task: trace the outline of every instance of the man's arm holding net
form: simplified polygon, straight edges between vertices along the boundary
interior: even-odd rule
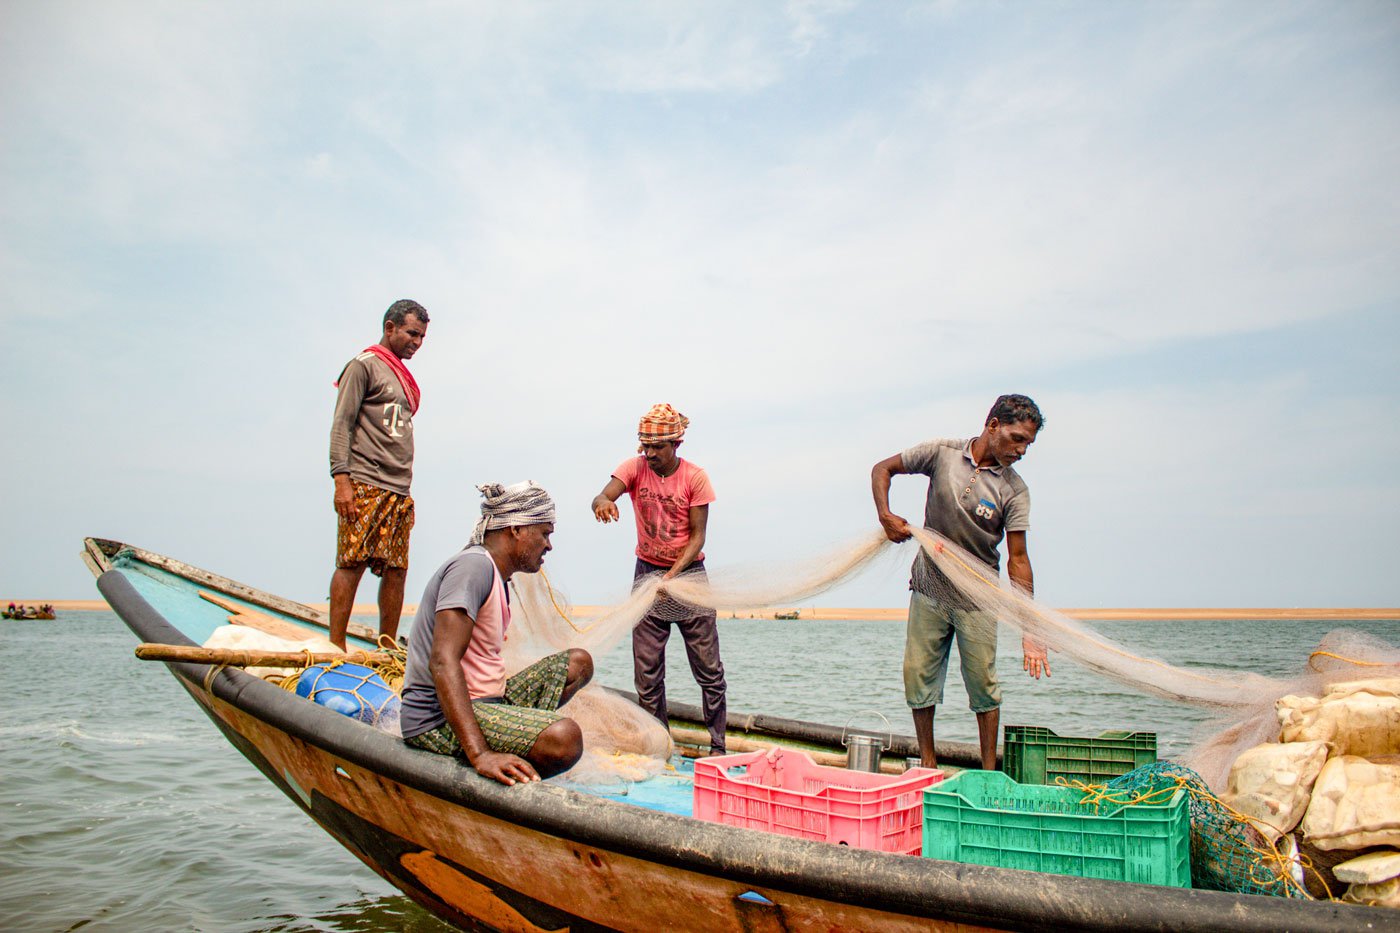
[[[1026,541],[1026,530],[1008,532],[1006,536],[1008,554],[1007,571],[1013,586],[1028,597],[1033,597],[1034,589],[1033,573]],[[1045,643],[1028,632],[1022,634],[1023,668],[1030,676],[1038,679],[1042,676],[1052,676]]]
[[[892,512],[889,505],[889,493],[892,475],[906,474],[910,472],[905,466],[901,452],[883,460],[872,467],[871,478],[872,493],[877,512],[877,517],[889,540],[898,543],[908,540],[911,536],[908,521]]]

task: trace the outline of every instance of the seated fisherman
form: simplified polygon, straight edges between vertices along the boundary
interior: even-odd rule
[[[536,780],[569,770],[583,754],[583,739],[578,724],[555,711],[592,678],[594,664],[587,650],[571,649],[546,657],[507,679],[501,653],[511,614],[506,585],[513,574],[539,572],[554,529],[555,505],[548,493],[529,481],[511,486],[482,485],[482,515],[467,546],[438,569],[427,584],[410,635],[402,699],[401,728],[407,745],[441,754],[465,756],[478,773],[509,785]]]

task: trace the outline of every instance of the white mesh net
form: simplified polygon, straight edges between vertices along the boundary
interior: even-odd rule
[[[1214,788],[1223,788],[1230,764],[1243,749],[1278,738],[1274,702],[1290,693],[1318,695],[1329,683],[1365,676],[1400,676],[1400,649],[1358,632],[1338,631],[1329,634],[1292,677],[1272,678],[1228,668],[1179,667],[1123,647],[1104,635],[998,580],[979,560],[936,533],[911,526],[916,541],[966,604],[994,614],[999,620],[1098,675],[1143,693],[1218,711],[1220,717],[1214,735],[1198,747],[1186,763],[1201,773]],[[506,665],[512,672],[549,653],[578,646],[600,657],[626,638],[634,625],[651,611],[665,618],[686,618],[704,610],[735,611],[801,604],[851,579],[881,555],[896,551],[880,531],[802,563],[712,571],[709,580],[685,575],[662,584],[659,577],[643,578],[624,601],[585,621],[574,620],[567,602],[542,574],[514,576],[513,621],[506,647]],[[605,758],[620,750],[639,755],[669,755],[670,743],[659,723],[644,714],[633,722],[634,705],[605,693],[607,699],[578,707],[587,747]]]
[[[1297,675],[1275,679],[1230,668],[1180,667],[1127,649],[1100,633],[990,576],[990,571],[972,556],[935,532],[914,528],[914,536],[939,571],[977,608],[995,613],[998,619],[1095,673],[1134,690],[1178,702],[1216,710],[1218,714],[1213,736],[1194,749],[1185,764],[1199,772],[1216,791],[1224,788],[1231,764],[1242,751],[1264,742],[1277,741],[1279,729],[1274,704],[1289,693],[1316,695],[1328,684],[1363,676],[1389,676],[1388,672],[1400,673],[1400,649],[1364,634],[1342,630],[1329,633],[1309,658],[1300,659]]]

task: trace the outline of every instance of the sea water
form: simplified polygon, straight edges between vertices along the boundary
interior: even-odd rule
[[[228,744],[161,664],[134,660],[135,636],[110,612],[60,612],[57,621],[0,622],[0,665],[6,697],[0,704],[0,916],[6,931],[444,931],[449,929],[392,888],[319,829]],[[898,732],[911,732],[899,677],[904,627],[900,622],[720,621],[731,712],[764,712],[879,732],[886,717]],[[1003,723],[1043,725],[1065,735],[1096,735],[1106,729],[1155,730],[1162,757],[1180,754],[1207,725],[1204,714],[1104,682],[1052,655],[1053,677],[1036,682],[1020,672],[1019,640],[1007,637],[998,655],[1004,687]],[[1298,672],[1321,637],[1340,623],[1179,621],[1099,624],[1116,641],[1176,664],[1286,675]],[[954,663],[936,725],[940,740],[974,741],[977,731]],[[668,692],[675,701],[699,703],[678,636],[668,648]],[[630,688],[630,651],[625,644],[597,662],[598,682]],[[1347,623],[1400,645],[1400,621]]]

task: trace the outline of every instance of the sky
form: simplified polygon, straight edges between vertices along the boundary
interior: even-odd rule
[[[379,337],[383,309],[405,296],[429,308],[429,336],[410,365],[425,395],[415,422],[417,512],[407,598],[466,540],[480,501],[474,484],[534,479],[553,493],[561,509],[547,571],[575,603],[612,603],[626,596],[635,541],[625,500],[622,525],[595,524],[588,504],[634,447],[637,418],[654,402],[669,401],[692,420],[681,454],[708,470],[716,490],[705,554],[712,570],[808,559],[873,531],[870,465],[927,438],[975,435],[997,394],[1025,392],[1046,412],[1046,428],[1018,469],[1033,495],[1029,544],[1039,597],[1056,606],[1400,606],[1392,531],[1400,522],[1400,184],[1400,6],[1392,2],[1004,3],[127,3],[9,0],[0,10],[0,299],[10,420],[0,477],[5,521],[0,598],[97,598],[78,553],[84,535],[121,539],[295,599],[324,601],[335,554],[327,443],[336,377],[346,360]],[[895,607],[906,603],[908,545],[816,604]],[[896,477],[894,510],[917,520],[926,481]]]

